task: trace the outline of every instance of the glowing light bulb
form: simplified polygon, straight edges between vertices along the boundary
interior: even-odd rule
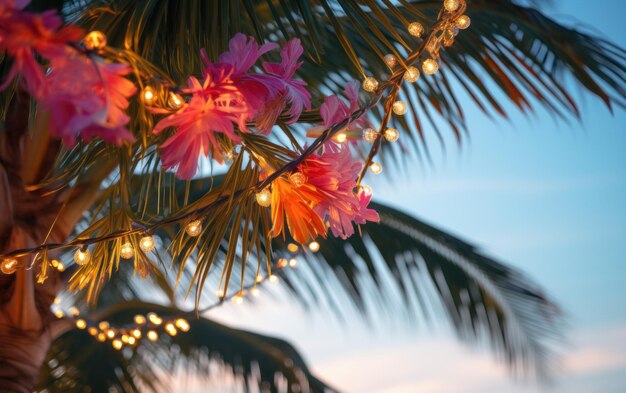
[[[125,344],[127,344],[129,339],[129,336],[127,334],[123,334],[121,337],[121,341]]]
[[[372,128],[367,128],[363,130],[363,140],[364,140],[371,143],[375,141],[376,140],[378,135],[377,131]]]
[[[297,187],[299,187],[305,184],[307,179],[305,175],[301,172],[293,172],[289,177],[290,182]]]
[[[152,313],[152,312],[147,314],[148,319],[152,324],[156,325],[160,325],[163,321],[156,313]]]
[[[164,325],[164,330],[171,336],[176,336],[178,332],[177,331],[173,323],[169,322]]]
[[[264,189],[256,194],[256,200],[258,204],[264,207],[268,207],[271,206],[271,193],[268,189]]]
[[[128,344],[131,345],[135,345],[137,341],[134,337],[129,337],[128,340]]]
[[[131,332],[132,337],[134,337],[136,339],[140,339],[142,336],[141,330],[139,329],[133,329]]]
[[[309,243],[308,248],[311,250],[309,251],[315,252],[319,251],[320,247],[320,244],[316,241],[311,241],[313,242]]]
[[[88,328],[88,332],[90,335],[95,336],[98,334],[98,330],[97,328],[92,326]]]
[[[192,237],[197,237],[195,236],[201,235],[200,234],[202,230],[202,221],[200,220],[195,220],[190,222],[186,225],[186,226],[185,230],[188,235]]]
[[[9,275],[14,273],[17,269],[18,263],[17,259],[13,258],[6,258],[8,259],[4,259],[0,265],[0,271],[4,274]]]
[[[457,10],[459,8],[460,4],[459,0],[444,0],[444,6],[445,10],[449,12],[453,12]]]
[[[384,138],[389,142],[394,142],[398,140],[399,138],[399,133],[397,129],[393,128],[387,128],[384,133]]]
[[[407,105],[405,102],[401,101],[396,101],[395,103],[394,101],[392,108],[393,112],[397,115],[402,115],[406,114],[407,110]]]
[[[140,239],[139,246],[142,251],[147,252],[153,251],[155,248],[154,238],[150,235],[145,235]]]
[[[439,69],[439,66],[436,60],[430,58],[425,60],[422,64],[422,68],[424,73],[428,75],[432,75],[436,73]]]
[[[121,340],[117,339],[116,339],[112,341],[112,345],[114,349],[119,350],[121,350],[123,346],[123,342]]]
[[[190,330],[190,326],[188,321],[182,318],[179,318],[175,320],[175,324],[177,328],[184,332],[188,332]]]
[[[98,325],[99,329],[103,331],[108,329],[110,325],[109,324],[107,321],[101,321]]]
[[[87,326],[87,324],[85,320],[83,319],[78,319],[75,324],[78,329],[85,329]]]
[[[297,244],[293,243],[289,243],[287,247],[288,251],[292,253],[294,253],[298,251],[299,250],[299,246]]]
[[[291,258],[289,261],[289,266],[293,268],[297,266],[298,262],[299,261],[295,258]]]
[[[404,80],[410,83],[416,82],[418,79],[420,75],[420,73],[419,69],[413,66],[409,66],[406,70],[403,76]]]
[[[225,294],[225,292],[221,289],[217,291],[216,296],[221,299],[224,298]]]
[[[146,323],[146,318],[142,315],[138,314],[134,316],[134,320],[136,324],[141,325]]]
[[[336,134],[334,138],[336,142],[341,143],[345,142],[347,140],[347,136],[344,132],[340,132]]]
[[[83,265],[87,264],[90,260],[91,256],[90,251],[86,248],[84,249],[78,249],[74,254],[74,260],[77,264],[82,266]]]
[[[64,263],[60,262],[59,262],[57,266],[57,270],[60,272],[63,272],[65,270],[65,266]]]
[[[50,263],[53,268],[57,268],[59,263],[59,261],[55,259],[53,259]]]
[[[131,243],[127,242],[123,244],[122,245],[120,249],[120,257],[124,259],[130,259],[134,257],[134,249]]]
[[[142,94],[143,99],[145,103],[149,105],[153,104],[156,100],[157,98],[156,91],[150,86],[148,86],[143,89]]]
[[[146,336],[148,339],[148,340],[153,342],[157,340],[158,338],[158,334],[156,331],[152,330],[151,330],[147,332]]]
[[[277,276],[272,274],[268,277],[268,279],[269,281],[274,284],[278,282],[279,280]]]
[[[372,186],[366,185],[360,185],[359,193],[360,192],[366,193],[364,194],[366,195],[372,195],[373,191],[371,187]]]
[[[71,307],[70,307],[69,311],[72,316],[76,316],[80,314],[80,313],[79,309],[73,306]]]
[[[375,174],[380,174],[382,171],[382,166],[381,164],[376,162],[372,162],[369,167],[372,173]]]
[[[391,69],[392,69],[397,65],[398,61],[396,57],[392,54],[388,54],[384,56],[384,61],[387,66]]]
[[[455,22],[455,26],[462,30],[467,29],[471,24],[471,20],[469,16],[465,15],[461,15],[461,16],[457,18]]]
[[[238,294],[234,296],[232,300],[234,303],[239,305],[243,303],[244,301],[244,297],[242,292],[239,292]]]
[[[285,258],[280,258],[277,262],[277,267],[279,268],[283,268],[287,266],[288,264],[288,260]]]
[[[115,331],[111,329],[112,330],[107,330],[105,334],[106,334],[107,338],[112,339],[114,338],[116,333],[115,332]]]
[[[372,92],[376,91],[379,85],[379,84],[378,80],[373,77],[367,77],[363,82],[362,86],[364,90],[368,92]]]
[[[255,287],[254,286],[251,290],[250,288],[250,294],[255,297],[259,297],[258,296],[260,293],[259,289]]]
[[[97,340],[101,342],[104,342],[106,339],[106,335],[103,333],[99,333],[97,336]]]
[[[106,36],[103,32],[99,31],[91,31],[84,37],[83,42],[84,47],[88,50],[100,50],[105,48],[107,44],[107,40]]]
[[[168,103],[169,107],[176,110],[182,107],[184,102],[181,96],[173,92],[169,92],[168,99]]]
[[[262,282],[264,279],[264,277],[263,276],[259,274],[259,276],[258,274],[255,281],[258,283]]]
[[[417,22],[413,22],[408,25],[407,29],[409,33],[413,36],[417,37],[421,37],[424,34],[425,30],[424,26],[421,23]]]
[[[58,310],[54,311],[54,313],[55,317],[59,318],[59,319],[64,317],[64,313],[60,310]]]

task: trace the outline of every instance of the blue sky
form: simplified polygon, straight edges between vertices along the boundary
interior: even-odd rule
[[[377,197],[476,244],[496,258],[521,268],[547,289],[568,314],[568,347],[563,353],[561,374],[557,378],[552,392],[626,392],[626,206],[626,112],[618,109],[613,116],[595,97],[581,95],[583,121],[556,122],[548,114],[540,112],[529,118],[517,113],[508,121],[493,122],[474,110],[468,110],[471,139],[457,150],[450,138],[446,157],[435,157],[434,164],[409,178],[400,178],[392,183],[372,181]],[[412,392],[541,392],[539,387],[509,380],[504,369],[485,351],[469,348],[456,342],[447,331],[417,331],[393,323],[370,330],[356,322],[347,329],[322,311],[308,314],[284,300],[262,302],[259,307],[224,307],[212,315],[232,324],[285,337],[295,343],[319,374],[345,391],[397,393]],[[591,26],[620,45],[626,47],[623,19],[626,3],[619,0],[557,0],[549,10],[560,20]],[[393,176],[393,170],[385,170],[386,176]]]

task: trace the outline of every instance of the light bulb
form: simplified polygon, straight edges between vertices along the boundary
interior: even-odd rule
[[[76,316],[80,314],[80,312],[78,308],[74,306],[73,306],[71,307],[70,307],[69,311],[72,316]]]
[[[59,263],[59,261],[55,259],[53,259],[50,263],[53,268],[57,268]]]
[[[147,332],[146,336],[148,339],[148,340],[153,342],[157,340],[158,338],[158,334],[156,331],[152,330],[151,330]]]
[[[175,324],[177,328],[184,332],[188,332],[190,329],[190,327],[189,322],[182,318],[179,318],[175,320]]]
[[[289,266],[292,267],[292,268],[297,266],[298,262],[299,261],[295,258],[291,258],[289,261]]]
[[[115,337],[115,331],[111,329],[112,330],[107,330],[105,334],[106,334],[107,338],[112,339]]]
[[[192,237],[196,237],[197,236],[201,233],[202,229],[202,221],[200,220],[196,220],[189,222],[186,226],[185,230],[188,235]]]
[[[88,328],[88,332],[90,335],[95,336],[98,334],[98,330],[97,328],[92,326]]]
[[[101,321],[98,325],[99,329],[104,331],[104,330],[108,329],[110,325],[109,324],[107,321]]]
[[[216,296],[221,299],[224,298],[225,294],[224,290],[221,290],[221,289],[217,291]]]
[[[152,313],[152,312],[147,314],[148,319],[152,324],[156,325],[160,325],[163,321],[156,313]]]
[[[126,242],[121,246],[120,251],[120,257],[124,259],[130,259],[134,257],[134,249],[131,243],[130,242]]]
[[[264,189],[256,194],[256,200],[258,204],[264,207],[268,207],[271,206],[271,193],[268,189]]]
[[[125,344],[127,344],[129,339],[129,336],[127,334],[123,334],[121,338],[121,341]]]
[[[258,288],[254,287],[250,289],[250,294],[255,297],[259,297],[258,296],[260,292]]]
[[[76,327],[81,330],[86,328],[87,326],[87,324],[85,320],[83,319],[78,319],[76,322]]]
[[[154,238],[150,235],[144,235],[140,240],[139,245],[141,250],[145,252],[149,252],[154,250],[155,249]]]
[[[413,66],[408,66],[403,76],[404,80],[410,83],[416,82],[418,79],[420,75],[420,73],[419,69]]]
[[[364,195],[372,195],[373,191],[371,187],[372,186],[366,185],[360,185],[359,192],[360,193],[362,192],[366,194]]]
[[[128,344],[131,345],[135,345],[137,341],[135,338],[136,337],[129,337],[128,340]]]
[[[387,66],[391,69],[392,69],[396,66],[398,62],[396,56],[392,54],[388,54],[384,56],[384,61]]]
[[[375,141],[376,140],[378,135],[377,131],[372,128],[367,128],[363,130],[363,140],[364,140],[371,143]]]
[[[311,250],[309,251],[315,252],[319,251],[320,247],[320,244],[316,241],[311,241],[313,242],[309,243],[308,248]]]
[[[242,292],[239,292],[238,294],[234,296],[232,300],[233,300],[234,303],[239,305],[243,303],[244,302],[244,298]]]
[[[287,266],[288,264],[288,260],[285,258],[279,258],[279,260],[277,262],[277,267],[279,268],[283,268]]]
[[[146,323],[146,318],[142,315],[139,314],[134,316],[134,320],[136,324],[141,325]]]
[[[164,330],[171,336],[176,336],[178,332],[177,331],[173,323],[169,322],[164,325]]]
[[[83,41],[84,47],[88,50],[100,50],[105,48],[107,44],[107,40],[106,36],[103,32],[99,31],[91,31],[84,37]]]
[[[294,186],[299,187],[305,184],[306,180],[307,180],[305,175],[301,172],[293,172],[289,177],[290,182],[294,185]]]
[[[103,342],[106,340],[106,335],[103,333],[98,333],[97,338],[98,341]]]
[[[177,109],[181,108],[184,102],[181,96],[173,92],[169,92],[168,99],[168,105],[173,109]]]
[[[347,139],[347,135],[343,132],[338,132],[334,137],[335,141],[339,143],[342,143],[346,141]]]
[[[60,272],[63,272],[65,270],[65,266],[63,262],[59,262],[57,266],[57,270]]]
[[[119,350],[121,350],[123,346],[123,342],[121,340],[117,339],[116,339],[112,341],[112,345],[114,349]]]
[[[413,22],[409,24],[407,28],[409,33],[413,36],[417,37],[421,37],[424,33],[425,31],[424,27],[421,23],[417,22]]]
[[[56,310],[54,313],[55,317],[59,318],[59,319],[64,317],[64,313],[60,310]]]
[[[255,281],[258,283],[261,283],[264,279],[264,277],[263,276],[259,274],[259,276],[258,274]]]
[[[153,104],[156,100],[157,98],[156,91],[150,86],[148,86],[143,89],[142,94],[143,99],[145,103],[149,105]]]
[[[375,174],[380,174],[382,171],[382,166],[381,164],[376,162],[372,162],[369,167],[372,173]]]
[[[469,16],[465,15],[461,15],[461,16],[457,18],[455,22],[455,26],[462,30],[466,29],[470,26],[471,22],[471,20]]]
[[[78,249],[74,254],[74,260],[76,264],[81,265],[81,266],[86,264],[90,261],[91,255],[89,250],[85,248],[86,249]]]
[[[379,84],[378,80],[373,77],[367,77],[363,82],[362,86],[365,91],[369,92],[373,92],[377,89]]]
[[[384,138],[389,142],[394,142],[398,140],[399,138],[399,133],[397,129],[393,128],[387,128],[384,133]]]
[[[277,283],[279,280],[277,276],[272,274],[272,275],[269,276],[268,279],[271,283]]]
[[[394,101],[392,108],[393,112],[397,115],[402,115],[406,114],[407,110],[407,105],[405,102],[401,101],[396,101],[395,103]]]
[[[436,60],[430,58],[425,60],[422,64],[422,68],[424,73],[428,75],[432,75],[436,73],[439,69],[439,66]]]
[[[134,338],[139,339],[142,337],[142,334],[140,329],[133,329],[131,332],[131,334]]]
[[[0,271],[4,274],[9,275],[14,273],[17,269],[18,263],[17,259],[13,258],[5,258],[7,259],[3,259],[2,263],[0,265]]]
[[[292,253],[294,253],[298,251],[299,250],[299,246],[297,244],[293,243],[289,243],[287,247],[288,251]]]
[[[460,4],[459,0],[444,0],[444,7],[446,11],[451,12],[455,11],[459,8]]]

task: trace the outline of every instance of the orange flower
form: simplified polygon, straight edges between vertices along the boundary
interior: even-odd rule
[[[302,244],[306,243],[311,238],[315,238],[319,235],[326,237],[327,230],[322,217],[313,208],[325,198],[316,188],[308,184],[304,184],[298,187],[287,180],[283,178],[279,178],[272,182],[272,197],[271,212],[273,224],[272,231],[273,238],[285,233],[285,218],[290,233],[294,240]]]

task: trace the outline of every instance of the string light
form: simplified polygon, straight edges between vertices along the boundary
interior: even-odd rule
[[[155,313],[152,312],[147,314],[148,319],[152,324],[156,325],[160,325],[163,321],[164,320]]]
[[[154,238],[150,235],[144,235],[140,240],[139,245],[140,249],[144,252],[149,252],[154,250],[155,248]]]
[[[98,330],[97,328],[92,326],[88,328],[88,332],[90,335],[95,336],[98,334]]]
[[[4,259],[0,265],[0,271],[4,274],[8,275],[13,274],[17,270],[18,262],[15,258],[6,258],[8,259]]]
[[[59,261],[58,266],[57,264],[57,269],[59,272],[63,272],[65,270],[65,266],[64,263]]]
[[[168,97],[168,103],[169,107],[176,110],[177,109],[181,108],[183,104],[183,100],[181,96],[173,92],[169,92]]]
[[[108,322],[106,321],[101,321],[98,325],[99,329],[103,331],[107,330],[110,326]]]
[[[296,253],[299,249],[299,246],[297,244],[293,243],[289,243],[287,247],[288,251],[292,253]]]
[[[90,251],[86,248],[82,249],[83,248],[76,250],[73,257],[76,264],[81,265],[81,266],[86,264],[90,261],[91,257]]]
[[[178,332],[177,331],[173,323],[169,322],[164,325],[164,330],[171,336],[176,336]]]
[[[78,316],[80,313],[79,309],[74,306],[72,306],[69,310],[70,314],[73,316]]]
[[[297,266],[298,262],[299,261],[295,258],[291,258],[289,261],[289,266],[293,268]]]
[[[360,185],[359,192],[362,192],[366,194],[367,195],[372,195],[373,191],[371,187],[372,186],[366,185]]]
[[[342,132],[340,132],[336,134],[334,138],[336,142],[340,143],[344,143],[347,139],[347,137],[346,133]]]
[[[126,242],[121,246],[120,251],[120,257],[124,259],[130,259],[134,257],[134,249],[131,243],[130,242]]]
[[[319,251],[320,247],[320,245],[317,241],[313,241],[309,243],[308,248],[311,250],[309,251],[315,252]]]
[[[121,340],[124,344],[128,344],[129,336],[127,334],[123,334],[121,338]]]
[[[369,166],[370,169],[373,174],[380,174],[382,171],[382,166],[380,163],[376,162],[372,162]]]
[[[417,81],[420,75],[420,73],[419,69],[413,66],[409,66],[406,70],[403,76],[403,77],[406,82],[413,83]]]
[[[394,142],[398,140],[399,138],[399,133],[397,129],[393,128],[387,128],[384,133],[384,138],[389,142]]]
[[[421,37],[424,34],[425,30],[424,26],[421,23],[417,22],[413,22],[408,25],[407,29],[409,33],[413,36],[417,37]]]
[[[146,318],[142,315],[138,314],[134,316],[134,320],[136,324],[141,325],[145,324],[146,322]]]
[[[114,349],[119,350],[121,350],[123,346],[122,340],[116,339],[112,341],[112,345]]]
[[[107,44],[107,40],[106,36],[103,32],[99,31],[91,31],[84,37],[83,42],[84,47],[88,50],[100,50],[105,48]]]
[[[445,10],[449,12],[453,12],[457,10],[459,8],[460,4],[459,0],[444,0],[444,6]]]
[[[62,311],[58,310],[54,311],[54,313],[55,317],[60,319],[64,317],[64,313]]]
[[[463,30],[467,29],[470,25],[471,24],[471,20],[469,16],[465,15],[461,15],[461,16],[457,18],[455,22],[455,26],[462,30]]]
[[[363,82],[362,86],[364,90],[368,92],[372,92],[376,91],[379,85],[379,84],[378,80],[373,77],[367,77]]]
[[[391,69],[392,69],[397,65],[398,61],[395,55],[391,54],[388,54],[384,56],[384,61],[387,66]]]
[[[250,293],[252,296],[257,297],[258,297],[258,296],[260,292],[258,288],[254,287],[252,289],[251,287]]]
[[[105,334],[106,334],[107,338],[112,339],[114,338],[116,334],[114,330],[110,329],[112,330],[107,330]]]
[[[422,68],[424,73],[428,75],[432,75],[436,73],[439,69],[439,66],[436,60],[430,58],[425,60],[422,64]]]
[[[221,289],[217,291],[216,296],[221,299],[225,297],[225,292]]]
[[[256,283],[261,283],[264,279],[265,278],[261,275],[257,275],[256,280],[255,278]]]
[[[271,192],[267,188],[262,190],[256,194],[256,200],[259,205],[263,207],[267,207],[271,206]]]
[[[277,262],[277,267],[279,268],[283,268],[288,265],[288,260],[285,258],[279,258]]]
[[[395,103],[394,101],[392,108],[393,112],[397,115],[402,115],[406,114],[407,110],[407,105],[405,102],[401,101],[396,101]]]
[[[375,141],[376,140],[378,135],[377,131],[372,128],[367,128],[363,130],[363,140],[364,140],[371,143]]]
[[[148,340],[153,342],[157,340],[158,338],[158,334],[157,332],[153,330],[149,330],[146,335],[146,336],[148,339]]]
[[[241,291],[234,296],[232,300],[234,303],[239,305],[243,303],[244,299],[243,293]]]
[[[156,91],[150,86],[148,86],[143,89],[142,94],[143,99],[145,103],[149,105],[153,104],[156,100],[157,98]]]
[[[75,324],[78,329],[85,329],[87,326],[87,324],[85,320],[83,319],[78,319]]]
[[[131,334],[134,338],[139,339],[142,337],[142,334],[140,329],[133,329],[131,332]]]
[[[201,235],[200,234],[202,230],[202,221],[200,220],[193,220],[187,224],[185,230],[188,235],[192,237],[197,237],[195,236]]]
[[[128,344],[131,345],[135,345],[136,341],[137,340],[133,337],[129,337],[128,340]]]
[[[106,340],[106,335],[102,332],[98,334],[96,338],[97,338],[98,341],[103,342]]]
[[[306,180],[307,180],[305,175],[301,172],[293,172],[289,177],[290,182],[294,185],[294,186],[299,187],[305,184]]]
[[[175,324],[177,328],[184,332],[188,332],[190,330],[190,326],[187,320],[186,320],[182,318],[179,318],[175,320]]]
[[[274,284],[278,282],[279,280],[277,276],[272,274],[270,276],[269,274],[268,280],[272,283]]]

